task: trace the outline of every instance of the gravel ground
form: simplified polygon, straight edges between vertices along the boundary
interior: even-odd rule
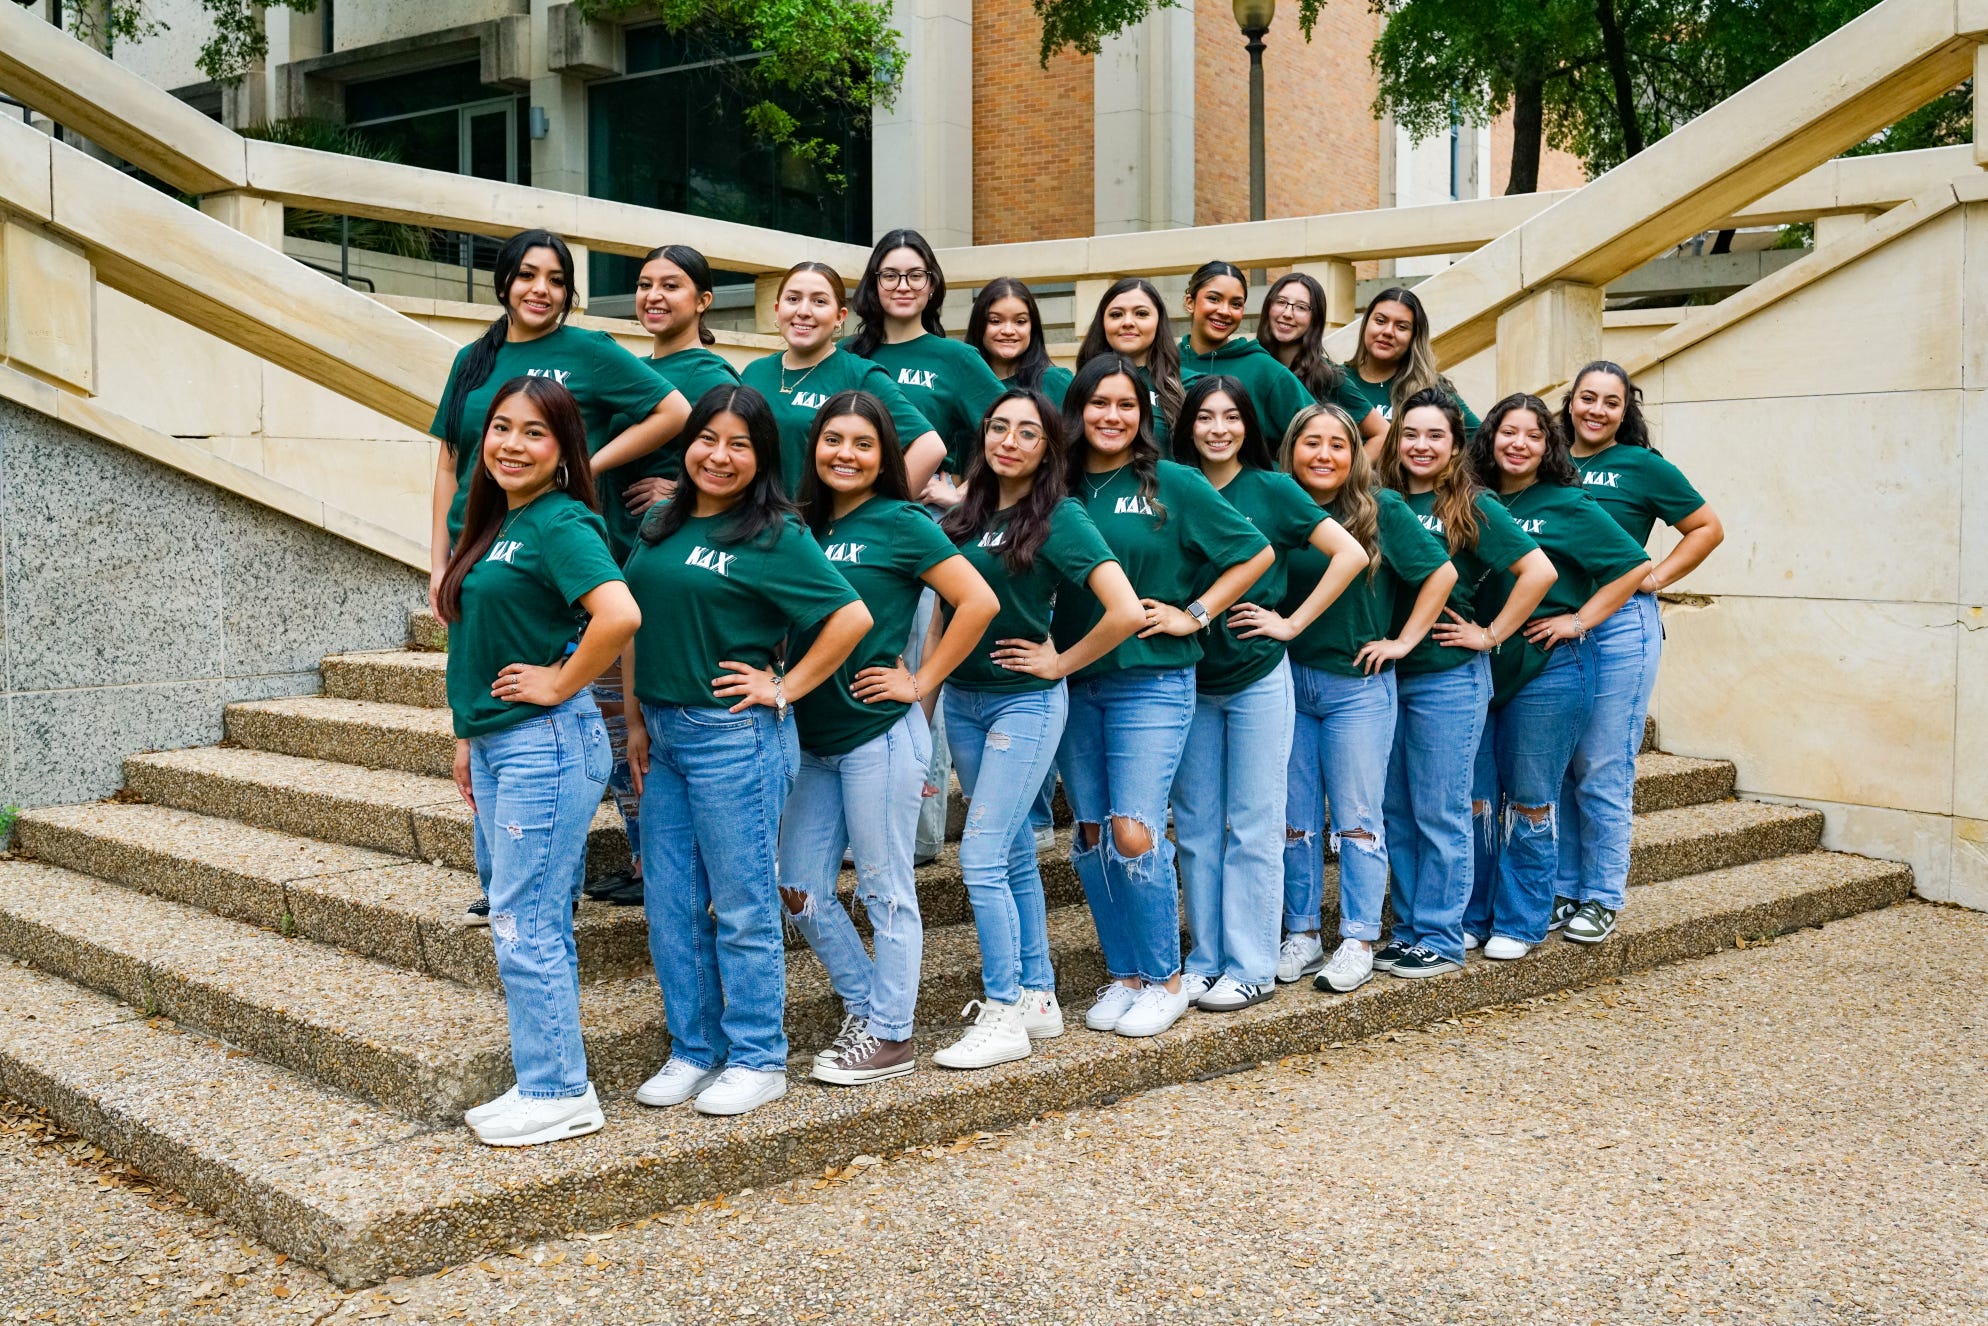
[[[1988,917],[1916,903],[1588,990],[1059,1116],[761,1192],[737,1195],[598,1234],[517,1249],[449,1272],[344,1295],[16,1109],[0,1115],[0,1321],[937,1322],[1609,1322],[1982,1323],[1988,1309]]]

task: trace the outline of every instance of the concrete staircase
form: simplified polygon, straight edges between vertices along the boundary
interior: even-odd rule
[[[1191,1015],[1165,1036],[1139,1043],[1084,1031],[1080,1014],[1104,974],[1087,913],[1064,851],[1045,861],[1053,955],[1070,1030],[1024,1062],[973,1075],[930,1068],[879,1087],[844,1091],[800,1082],[807,1058],[833,1031],[840,1012],[820,965],[805,948],[790,948],[788,1026],[797,1056],[791,1096],[738,1122],[634,1106],[631,1090],[664,1059],[667,1036],[639,910],[583,905],[578,914],[583,1016],[593,1074],[608,1100],[609,1128],[591,1139],[518,1153],[479,1148],[459,1124],[459,1112],[510,1085],[506,1023],[487,931],[460,922],[475,894],[468,818],[452,787],[440,624],[417,616],[406,651],[327,657],[323,695],[230,705],[223,746],[132,756],[118,799],[23,813],[12,859],[0,860],[0,948],[20,961],[0,968],[0,1092],[48,1109],[63,1122],[275,1247],[351,1285],[467,1259],[486,1248],[618,1219],[848,1161],[857,1154],[925,1145],[1096,1100],[1577,985],[1893,903],[1911,890],[1908,867],[1817,850],[1823,817],[1805,808],[1733,800],[1733,766],[1646,750],[1639,758],[1631,899],[1615,941],[1589,950],[1551,940],[1534,958],[1415,983],[1382,979],[1343,999],[1300,985],[1239,1016]],[[919,1012],[928,1052],[979,987],[977,944],[953,850],[918,872],[927,936]],[[609,804],[596,819],[590,851],[597,867],[626,859],[619,819]]]

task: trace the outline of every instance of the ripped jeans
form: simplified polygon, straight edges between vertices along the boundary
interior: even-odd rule
[[[787,920],[799,930],[822,963],[847,1013],[865,1020],[870,1034],[883,1041],[904,1041],[912,1036],[923,939],[912,852],[931,741],[923,710],[914,703],[888,731],[845,753],[821,756],[804,750],[780,827],[777,868]],[[854,857],[857,895],[873,928],[873,960],[836,892],[845,845]],[[792,893],[805,895],[800,912],[794,911]]]
[[[1195,668],[1118,671],[1068,683],[1068,718],[1058,751],[1058,765],[1076,824],[1070,858],[1084,888],[1109,976],[1165,983],[1180,972],[1180,907],[1173,842],[1165,836],[1169,793],[1196,707]],[[1114,820],[1128,821],[1128,830],[1145,837],[1143,852],[1125,853]],[[1086,831],[1097,833],[1096,845],[1086,846]]]
[[[1588,720],[1594,700],[1593,654],[1585,643],[1572,641],[1559,643],[1547,655],[1547,666],[1501,707],[1490,711],[1479,747],[1472,789],[1473,812],[1478,826],[1473,889],[1463,928],[1479,938],[1500,935],[1532,945],[1544,941],[1550,920],[1558,864],[1559,796],[1576,744]]]
[[[1044,785],[1066,723],[1068,702],[1064,683],[1044,689],[1019,692],[978,691],[947,685],[942,703],[953,739],[953,756],[969,806],[960,846],[961,867],[978,934],[985,999],[1004,1004],[1017,1002],[1023,989],[1052,991],[1056,986],[1049,953],[1045,896],[1029,812],[1036,789]]]
[[[470,739],[470,773],[475,804],[474,831],[479,875],[491,906],[490,922],[498,971],[503,984],[517,1087],[528,1100],[583,1096],[589,1081],[580,1025],[578,967],[572,910],[583,880],[589,826],[601,800],[611,761],[606,733],[592,694],[583,692],[563,704],[506,729]]]
[[[1288,769],[1283,892],[1285,930],[1292,934],[1319,930],[1323,903],[1323,846],[1318,839],[1326,826],[1329,800],[1331,842],[1338,856],[1340,937],[1377,942],[1388,881],[1388,862],[1384,823],[1385,787],[1397,713],[1396,679],[1392,669],[1374,675],[1350,676],[1293,664],[1296,722]]]

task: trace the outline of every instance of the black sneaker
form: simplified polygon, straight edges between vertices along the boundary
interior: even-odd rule
[[[1416,979],[1434,976],[1461,969],[1462,963],[1443,956],[1424,946],[1409,947],[1389,968],[1393,976],[1406,979]]]
[[[1401,941],[1391,941],[1375,951],[1373,955],[1373,966],[1376,971],[1392,972],[1396,964],[1407,954],[1414,951],[1412,947]]]
[[[1567,941],[1584,944],[1598,944],[1610,937],[1615,929],[1617,912],[1591,900],[1580,905],[1565,926],[1564,937]]]
[[[467,925],[474,927],[487,927],[490,923],[490,904],[487,897],[481,897],[467,906],[463,919]]]
[[[587,881],[583,889],[584,896],[588,899],[607,903],[616,906],[641,906],[644,900],[643,891],[643,881],[625,870]]]
[[[1565,927],[1574,916],[1580,905],[1574,900],[1562,897],[1555,897],[1548,927],[1549,932],[1560,930]]]

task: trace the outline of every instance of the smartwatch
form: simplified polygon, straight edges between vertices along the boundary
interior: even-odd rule
[[[1197,599],[1186,605],[1184,611],[1195,620],[1198,629],[1205,629],[1210,625],[1211,617],[1204,605]]]

